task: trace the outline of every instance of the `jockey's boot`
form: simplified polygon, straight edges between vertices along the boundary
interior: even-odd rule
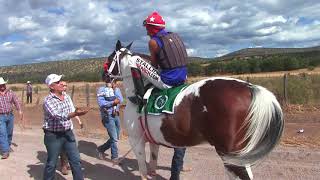
[[[144,89],[144,84],[143,82],[141,73],[139,69],[135,68],[131,68],[131,72],[134,84],[135,90],[135,96],[131,96],[127,98],[133,103],[137,105],[143,105],[143,98],[145,90]]]

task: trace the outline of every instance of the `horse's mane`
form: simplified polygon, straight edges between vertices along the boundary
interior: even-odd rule
[[[142,58],[150,61],[151,60],[151,56],[146,54],[138,53],[133,53],[133,55],[136,55],[141,57]]]

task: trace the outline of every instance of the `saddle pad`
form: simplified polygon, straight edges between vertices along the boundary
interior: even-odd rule
[[[156,115],[160,115],[162,113],[166,113],[173,114],[173,106],[176,96],[184,89],[189,85],[185,84],[184,84],[179,86],[167,89],[163,89],[163,90],[157,88],[153,88],[150,96],[147,101],[147,104],[146,109],[148,114]]]

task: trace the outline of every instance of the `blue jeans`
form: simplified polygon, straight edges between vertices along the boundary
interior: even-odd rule
[[[179,180],[180,178],[180,173],[183,167],[183,161],[185,154],[186,148],[174,148],[174,155],[172,160],[171,169],[171,175],[170,180]]]
[[[83,174],[81,169],[81,165],[79,152],[76,145],[76,141],[73,133],[72,130],[68,130],[70,131],[56,133],[58,132],[51,132],[45,131],[44,139],[44,143],[46,147],[47,151],[47,155],[48,155],[46,164],[45,166],[43,179],[46,180],[53,180],[55,176],[56,165],[57,163],[58,157],[62,149],[64,149],[68,157],[72,172],[74,180],[83,180]]]
[[[0,114],[0,148],[3,154],[4,153],[8,153],[10,150],[10,146],[12,141],[14,122],[14,115],[11,113],[7,114]]]
[[[110,148],[111,148],[111,159],[119,158],[118,157],[118,150],[117,143],[119,139],[120,131],[120,123],[119,116],[112,117],[111,115],[105,115],[103,112],[102,115],[102,122],[104,126],[107,130],[108,136],[109,134],[109,139],[102,145],[98,147],[98,149],[100,152],[104,152]]]

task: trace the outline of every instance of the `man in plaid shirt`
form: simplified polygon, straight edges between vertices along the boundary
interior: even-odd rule
[[[77,116],[81,116],[87,113],[89,111],[77,108],[74,108],[72,101],[69,95],[63,93],[64,89],[63,85],[60,81],[62,76],[63,75],[51,74],[46,77],[45,82],[50,89],[49,95],[45,98],[43,106],[44,112],[44,122],[43,127],[45,135],[44,136],[44,141],[47,151],[48,156],[44,171],[44,176],[43,176],[45,180],[54,179],[55,174],[56,164],[60,152],[63,148],[68,156],[74,180],[83,180],[83,174],[81,168],[80,157],[79,152],[77,148],[75,137],[72,131],[72,123],[71,118]]]
[[[5,81],[1,76],[0,79],[0,147],[2,154],[2,159],[6,159],[9,157],[10,151],[10,147],[13,135],[14,118],[13,111],[13,105],[15,106],[20,115],[22,120],[23,116],[22,109],[21,111],[21,106],[16,95],[15,94],[12,90],[6,88],[6,85],[7,81]]]

